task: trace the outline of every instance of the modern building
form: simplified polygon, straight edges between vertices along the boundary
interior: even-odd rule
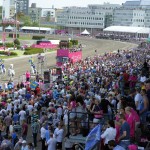
[[[113,4],[105,3],[102,5],[88,5],[88,7],[66,7],[61,11],[57,12],[56,17],[57,15],[57,25],[66,28],[69,32],[73,30],[74,32],[79,33],[86,28],[89,31],[93,33],[94,33],[103,29],[106,27],[111,25],[113,20],[113,10],[117,8],[120,8],[121,6],[117,4]]]
[[[36,7],[36,3],[32,3],[30,8],[29,9],[29,15],[33,23],[34,22],[38,22],[38,24],[41,18],[42,10],[42,8]]]
[[[28,15],[29,1],[30,0],[17,0],[16,3],[17,3],[16,8],[17,6],[17,14],[19,12],[20,13],[24,13],[22,14]],[[14,1],[15,0],[13,0],[13,1]]]
[[[28,15],[29,0],[3,0],[2,9],[2,18],[5,19],[11,18],[14,17],[14,16],[16,12],[19,13],[19,12],[21,13],[25,13],[23,14]]]
[[[10,18],[10,8],[11,10],[10,5],[10,0],[3,0],[2,7],[2,19],[5,19]]]
[[[121,8],[118,8],[114,9],[113,20],[113,24],[111,25],[128,26],[145,27],[150,27],[150,1],[148,0],[139,0],[135,1],[127,1],[123,4]]]
[[[45,23],[44,22],[46,23],[47,22],[55,22],[55,17],[56,19],[55,14],[56,16],[55,9],[54,7],[51,8],[42,8],[41,17],[41,22]]]

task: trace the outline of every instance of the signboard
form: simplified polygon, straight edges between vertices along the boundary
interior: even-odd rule
[[[50,83],[50,72],[49,71],[45,71],[44,74],[44,84],[49,83]]]

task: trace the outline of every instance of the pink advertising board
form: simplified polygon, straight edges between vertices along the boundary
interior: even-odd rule
[[[71,50],[67,49],[61,49],[57,50],[57,57],[68,57],[69,55],[69,51]]]
[[[58,50],[57,51],[57,57],[68,57],[72,62],[73,63],[74,63],[81,60],[82,58],[82,51],[72,52],[71,53],[69,49],[60,49]],[[60,66],[64,63],[61,62],[57,62],[57,66]]]
[[[74,63],[82,59],[82,51],[77,51],[79,52],[75,52],[69,53],[69,57],[72,61]]]
[[[37,48],[57,48],[58,45],[49,43],[40,43],[39,45],[35,44],[32,45],[32,47]]]

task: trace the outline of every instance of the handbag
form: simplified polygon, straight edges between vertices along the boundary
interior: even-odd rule
[[[99,119],[103,117],[103,111],[101,109],[98,113],[97,111],[95,115],[94,113],[94,118]]]

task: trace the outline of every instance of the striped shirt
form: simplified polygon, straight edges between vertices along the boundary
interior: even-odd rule
[[[40,126],[38,122],[34,122],[31,126],[32,129],[32,133],[38,133],[39,131]]]

